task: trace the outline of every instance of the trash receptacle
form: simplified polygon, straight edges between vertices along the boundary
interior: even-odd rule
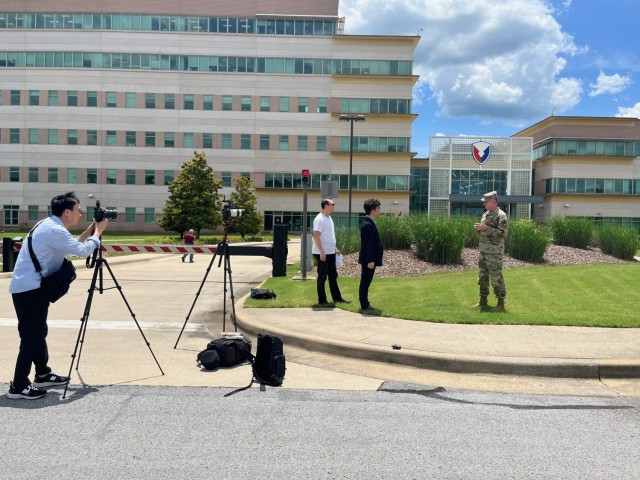
[[[15,237],[13,238],[3,238],[2,256],[3,266],[3,272],[12,272],[18,255],[19,251],[16,247],[17,244],[22,244],[23,238],[21,237]]]

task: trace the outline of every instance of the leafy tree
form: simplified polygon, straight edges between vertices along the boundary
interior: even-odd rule
[[[232,218],[230,232],[239,233],[244,240],[245,235],[257,235],[262,231],[263,225],[263,218],[257,209],[257,197],[253,188],[251,188],[251,179],[244,177],[234,177],[233,182],[235,189],[230,195],[232,207],[240,209],[244,209],[244,214],[240,217]]]
[[[201,229],[213,229],[222,223],[221,211],[222,207],[221,197],[218,192],[222,187],[222,182],[214,178],[213,169],[208,163],[204,152],[195,152],[194,157],[182,165],[180,174],[168,185],[169,197],[165,203],[163,215],[158,224],[167,231],[175,231],[181,234],[192,227],[196,232],[196,237],[199,237]]]

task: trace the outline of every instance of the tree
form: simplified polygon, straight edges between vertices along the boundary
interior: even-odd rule
[[[202,228],[214,229],[223,222],[221,213],[222,207],[221,197],[217,190],[222,189],[222,182],[214,178],[213,169],[208,163],[204,152],[195,152],[194,157],[182,165],[180,174],[168,185],[169,197],[165,203],[163,215],[158,224],[167,231],[175,231],[181,234],[192,227],[196,232],[198,238]]]
[[[232,218],[230,232],[239,233],[244,240],[245,235],[257,235],[262,231],[263,225],[263,218],[257,209],[257,197],[253,188],[251,188],[251,179],[244,177],[234,177],[233,182],[235,189],[230,195],[231,201],[233,208],[244,209],[244,214],[240,217]]]

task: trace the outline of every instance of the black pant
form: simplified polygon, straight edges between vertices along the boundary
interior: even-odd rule
[[[328,277],[330,292],[334,302],[339,301],[342,299],[341,293],[337,281],[338,275],[336,265],[336,253],[333,254],[326,254],[326,261],[320,261],[320,254],[313,254],[317,261],[317,271],[318,275],[317,280],[317,293],[319,303],[326,302],[327,298],[325,290],[325,283]]]
[[[362,309],[366,308],[370,305],[368,297],[368,291],[373,279],[375,271],[375,265],[373,269],[371,269],[366,265],[361,265],[361,275],[359,289],[359,300]]]
[[[47,365],[49,358],[46,340],[48,331],[47,320],[49,302],[44,292],[40,288],[16,294],[11,294],[18,319],[18,328],[21,341],[14,374],[14,387],[19,391],[31,384],[29,378],[32,362],[35,366],[36,375],[44,375],[52,371]]]

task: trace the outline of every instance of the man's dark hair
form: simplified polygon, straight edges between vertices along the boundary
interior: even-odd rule
[[[372,198],[364,201],[364,210],[366,215],[369,215],[372,211],[381,206],[381,204],[379,200]]]
[[[321,201],[321,209],[322,209],[326,208],[324,207],[330,204],[334,204],[335,203],[332,199],[328,198],[326,198]]]
[[[80,204],[80,201],[73,191],[52,198],[51,203],[51,208],[52,214],[59,217],[63,214],[66,209],[73,210],[76,204]]]

